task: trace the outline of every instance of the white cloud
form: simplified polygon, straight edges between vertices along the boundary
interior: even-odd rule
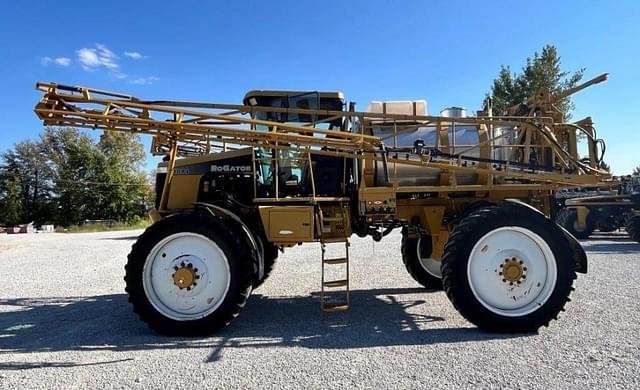
[[[136,51],[129,52],[125,51],[124,54],[125,56],[136,60],[141,59],[146,57],[142,55],[142,54]]]
[[[104,71],[116,79],[126,80],[130,83],[140,85],[150,85],[161,79],[155,76],[148,76],[144,77],[132,76],[125,72],[120,65],[118,56],[104,44],[96,44],[92,47],[84,47],[75,51],[76,59],[62,56],[60,57],[40,57],[41,66],[49,66],[53,64],[60,66],[67,67],[71,66],[72,62],[80,65],[85,71],[92,72]],[[126,57],[136,60],[147,58],[148,57],[136,51],[126,51],[122,53]]]
[[[88,71],[93,71],[101,67],[114,71],[120,68],[120,66],[117,62],[117,56],[109,49],[104,45],[97,43],[95,48],[82,48],[76,51],[79,60],[83,68]]]
[[[54,61],[56,64],[67,67],[68,66],[70,65],[71,61],[69,58],[63,57],[59,57],[54,60]]]
[[[141,77],[131,80],[132,85],[133,84],[142,85],[149,85],[159,80],[159,78],[155,76],[149,76],[147,77]]]
[[[66,57],[60,57],[54,58],[46,56],[47,57],[42,57],[40,60],[42,66],[47,66],[51,64],[52,63],[54,63],[58,65],[66,67],[70,65],[71,61],[72,60]]]

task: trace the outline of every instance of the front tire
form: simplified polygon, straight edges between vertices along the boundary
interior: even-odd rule
[[[404,265],[411,277],[425,288],[431,290],[442,290],[442,282],[441,265],[440,261],[430,258],[431,248],[430,242],[422,241],[423,239],[430,240],[430,236],[425,236],[413,238],[409,238],[406,227],[402,231],[401,252]],[[422,254],[427,251],[426,255]]]
[[[255,260],[242,231],[224,224],[221,220],[203,213],[189,212],[167,217],[157,222],[146,230],[132,247],[126,267],[125,282],[129,300],[138,316],[153,329],[162,334],[174,336],[193,336],[208,335],[225,326],[240,313],[250,294],[254,275],[252,265]]]
[[[500,206],[490,206],[475,211],[463,219],[454,229],[445,247],[442,266],[444,290],[456,309],[467,319],[479,327],[490,331],[511,333],[534,332],[555,318],[569,299],[573,281],[576,277],[575,267],[569,243],[556,224],[542,215],[525,207],[505,204]]]

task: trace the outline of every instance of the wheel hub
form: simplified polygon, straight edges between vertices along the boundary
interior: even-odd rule
[[[198,274],[198,269],[193,267],[194,264],[181,262],[180,266],[174,266],[174,271],[175,271],[172,275],[174,285],[181,289],[185,289],[190,290],[197,285],[197,281],[200,277]]]
[[[523,261],[515,257],[511,257],[504,260],[503,264],[500,264],[501,270],[498,274],[502,277],[502,281],[511,285],[517,284],[521,284],[526,277],[527,266],[525,266]]]

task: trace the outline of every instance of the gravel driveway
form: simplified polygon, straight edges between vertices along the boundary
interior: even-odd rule
[[[590,259],[590,273],[577,279],[575,292],[560,319],[533,335],[499,335],[476,330],[453,309],[443,292],[428,292],[420,288],[405,271],[399,255],[400,235],[396,232],[375,245],[369,240],[354,239],[352,249],[352,307],[347,313],[321,313],[317,296],[320,281],[318,245],[306,245],[288,250],[279,260],[273,275],[252,296],[239,318],[215,337],[196,339],[159,337],[134,315],[124,293],[123,266],[130,247],[140,231],[107,233],[0,235],[0,388],[159,388],[195,389],[200,388],[530,388],[640,388],[640,245],[616,233],[584,241]]]

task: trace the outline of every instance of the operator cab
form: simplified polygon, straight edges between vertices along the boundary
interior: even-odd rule
[[[295,151],[258,148],[256,155],[258,170],[257,198],[269,198],[275,196],[276,187],[274,177],[278,177],[278,197],[291,197],[310,196],[312,192],[310,171],[305,153]],[[244,105],[255,107],[272,107],[278,109],[289,109],[343,111],[345,106],[344,95],[340,92],[292,91],[254,90],[247,93],[243,100]],[[345,158],[312,155],[312,160],[315,183],[316,195],[327,196],[338,196],[344,194],[345,186]],[[251,118],[327,130],[343,131],[346,126],[341,116],[337,118],[333,115],[320,115],[313,113],[293,113],[282,110],[270,111],[253,111]],[[257,131],[268,131],[267,126],[256,125]],[[325,134],[315,133],[314,137],[323,138]],[[278,174],[274,174],[276,169],[276,157]]]
[[[345,103],[343,94],[339,92],[295,91],[253,90],[247,93],[243,100],[243,104],[249,106],[258,106],[280,108],[339,111],[343,111]],[[343,129],[342,118],[326,121],[331,116],[317,116],[308,114],[304,114],[280,112],[256,112],[252,115],[255,119],[272,121],[284,123],[305,125],[311,123],[317,122],[314,127],[326,129]]]

